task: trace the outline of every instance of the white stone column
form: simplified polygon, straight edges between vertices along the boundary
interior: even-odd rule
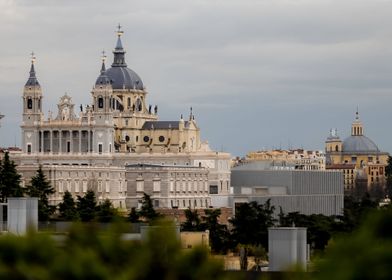
[[[75,152],[73,150],[73,134],[72,136],[73,132],[72,130],[69,131],[70,137],[69,135],[70,147],[70,153],[71,153]]]
[[[59,130],[59,152],[61,155],[62,151],[62,130]]]
[[[50,130],[50,152],[52,155],[53,151],[53,132],[54,131]]]
[[[82,151],[82,131],[80,130],[78,131],[79,141],[79,148],[78,152],[81,153]]]
[[[39,132],[41,137],[40,142],[41,149],[41,153],[44,153],[44,131],[41,131]]]

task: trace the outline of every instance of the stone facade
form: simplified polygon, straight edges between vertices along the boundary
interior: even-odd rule
[[[44,115],[42,106],[43,92],[35,72],[35,58],[32,59],[29,78],[23,91],[22,153],[14,155],[12,159],[19,165],[26,185],[39,165],[43,165],[45,170],[56,189],[56,193],[50,199],[53,204],[57,204],[62,196],[62,191],[70,190],[74,196],[82,194],[86,186],[96,192],[99,199],[109,198],[118,207],[124,208],[135,204],[139,199],[138,193],[133,199],[132,186],[135,182],[132,169],[124,167],[132,165],[159,165],[162,187],[172,173],[166,170],[172,168],[191,171],[177,173],[186,174],[185,179],[192,178],[197,174],[203,174],[204,189],[203,193],[193,193],[193,197],[187,195],[187,207],[203,207],[212,206],[208,196],[211,189],[215,192],[228,194],[230,184],[230,154],[210,150],[208,143],[201,141],[200,131],[191,108],[188,119],[181,116],[177,121],[158,121],[158,106],[147,105],[147,91],[138,75],[125,64],[125,51],[122,46],[121,37],[123,32],[119,30],[111,68],[106,69],[104,55],[100,73],[91,92],[91,104],[84,107],[77,108],[68,94],[62,95],[57,106],[57,112]],[[165,199],[158,200],[159,207],[181,207],[174,198],[171,205],[170,191]],[[150,171],[142,170],[146,178],[150,177]]]

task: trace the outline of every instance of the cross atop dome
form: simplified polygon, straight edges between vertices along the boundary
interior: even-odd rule
[[[118,24],[116,33],[118,37],[121,37],[124,32],[124,31],[121,30],[122,26],[119,24]]]

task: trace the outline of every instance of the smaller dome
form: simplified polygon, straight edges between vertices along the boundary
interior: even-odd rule
[[[358,153],[379,153],[379,150],[377,146],[372,140],[365,136],[361,135],[354,135],[356,136],[351,136],[345,139],[343,143],[343,147],[342,148],[343,152]]]

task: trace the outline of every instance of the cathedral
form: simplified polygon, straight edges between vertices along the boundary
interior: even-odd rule
[[[116,207],[125,208],[138,207],[144,191],[149,193],[157,207],[176,208],[224,206],[218,198],[213,199],[213,195],[228,194],[230,183],[230,154],[211,150],[206,142],[200,140],[200,129],[191,110],[187,119],[182,116],[176,121],[158,121],[158,106],[147,105],[147,91],[139,75],[128,67],[125,58],[126,53],[122,44],[123,31],[119,28],[117,32],[117,40],[113,53],[113,62],[108,70],[105,65],[106,55],[102,55],[102,65],[91,93],[91,105],[75,107],[70,96],[66,94],[61,97],[57,106],[57,113],[49,112],[46,117],[43,112],[42,101],[44,94],[37,77],[34,54],[32,58],[29,76],[23,91],[22,152],[15,159],[23,176],[26,185],[38,166],[42,165],[57,192],[50,198],[53,204],[60,203],[64,191],[69,191],[74,195],[79,195],[91,188],[95,191],[99,200],[110,199]]]
[[[355,118],[351,126],[351,135],[342,141],[335,130],[331,130],[330,135],[326,141],[326,169],[333,170],[343,170],[345,190],[346,194],[350,194],[354,192],[361,193],[372,191],[372,187],[378,187],[383,188],[385,184],[385,168],[388,163],[388,153],[382,152],[374,142],[364,134],[364,127],[359,117],[359,113],[357,109]]]

